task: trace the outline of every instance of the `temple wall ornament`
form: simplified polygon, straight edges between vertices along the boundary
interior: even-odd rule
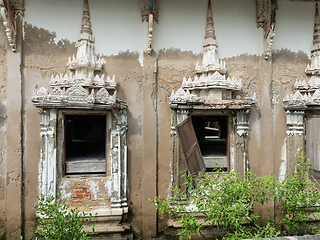
[[[14,10],[15,15],[18,16],[23,16],[24,14],[24,0],[10,0],[10,2]]]
[[[12,49],[12,51],[16,52],[16,21],[15,16],[14,9],[9,0],[0,0],[1,15],[3,20],[3,24],[5,28],[5,30],[6,36]]]
[[[41,118],[41,134],[40,132],[41,140],[41,146],[39,166],[39,192],[46,200],[56,196],[56,145],[55,134],[56,128],[57,110],[45,110],[39,111]]]
[[[57,172],[62,172],[57,168],[62,160],[56,152],[57,151],[61,152],[63,147],[58,138],[58,132],[63,132],[63,127],[61,123],[64,115],[72,114],[87,115],[105,115],[107,127],[106,127],[108,155],[105,157],[105,161],[108,165],[108,172],[104,172],[109,175],[103,179],[110,190],[108,194],[111,201],[110,207],[122,213],[128,212],[127,199],[127,140],[126,136],[127,130],[127,108],[126,103],[118,99],[117,94],[117,87],[115,76],[105,76],[101,71],[105,63],[104,58],[94,55],[94,39],[92,32],[88,0],[84,0],[83,15],[80,34],[77,44],[77,55],[70,57],[66,67],[71,71],[65,74],[61,73],[51,77],[49,81],[51,90],[41,87],[33,92],[31,99],[34,106],[41,109],[41,153],[39,167],[39,191],[47,199],[56,195],[57,181]]]
[[[77,54],[70,57],[66,67],[71,70],[70,74],[57,74],[55,77],[53,74],[50,80],[50,85],[53,90],[51,92],[43,87],[40,88],[34,91],[31,99],[34,105],[38,107],[51,107],[62,108],[66,106],[71,107],[73,106],[89,108],[121,108],[125,107],[125,104],[117,98],[116,83],[115,76],[111,77],[94,73],[102,70],[102,67],[105,62],[103,58],[99,57],[94,54],[94,39],[92,33],[88,1],[85,1],[81,31],[76,45],[77,49]]]
[[[249,108],[255,103],[256,99],[250,98],[251,97],[236,99],[234,98],[236,94],[240,92],[242,88],[242,80],[239,78],[227,76],[227,68],[225,62],[218,58],[218,46],[216,38],[212,13],[211,3],[210,0],[208,2],[205,34],[205,38],[203,44],[203,56],[202,63],[197,62],[195,69],[196,74],[193,79],[190,77],[184,77],[180,88],[176,91],[172,91],[170,98],[170,107],[175,108],[184,105],[191,106],[195,109],[197,107],[206,109],[210,108],[214,109],[234,107],[240,109],[245,106]]]
[[[197,62],[195,68],[195,76],[183,77],[181,85],[177,90],[171,93],[169,105],[172,110],[171,133],[172,138],[173,154],[172,173],[179,183],[179,177],[176,173],[187,165],[190,171],[194,170],[191,162],[195,165],[200,166],[201,172],[210,170],[215,164],[223,166],[223,171],[235,170],[241,172],[245,172],[248,168],[248,142],[249,126],[248,117],[251,109],[257,101],[255,93],[252,97],[241,97],[242,81],[240,78],[228,75],[228,70],[225,62],[218,57],[218,44],[216,38],[213,18],[212,14],[211,1],[208,2],[205,33],[203,45],[203,55],[202,62]],[[195,154],[194,159],[190,161],[186,160],[186,165],[181,162],[181,153],[183,151],[183,142],[179,145],[176,141],[181,140],[181,136],[186,137],[196,136],[192,141],[195,146],[200,146],[199,154]],[[215,140],[222,140],[222,149],[225,149],[226,155],[220,153],[214,159],[202,150],[209,148],[211,154],[217,153],[215,147],[217,146]],[[218,136],[204,136],[204,132],[208,133],[211,131],[217,131]],[[202,135],[197,136],[196,131],[203,131]],[[189,152],[185,151],[185,160],[189,156]],[[208,139],[213,140],[208,145]],[[230,155],[226,156],[229,151]]]
[[[249,110],[241,110],[237,112],[237,125],[236,129],[237,133],[239,136],[243,136],[248,135],[249,129],[249,125],[248,118]]]
[[[299,110],[312,109],[320,106],[320,56],[319,58],[320,50],[320,21],[318,8],[318,4],[316,2],[315,9],[314,25],[313,40],[311,50],[311,65],[308,65],[305,71],[306,74],[311,76],[309,80],[302,79],[296,80],[296,81],[293,87],[294,94],[290,94],[283,99],[283,105],[286,110]]]
[[[188,110],[180,109],[182,110],[177,110],[177,124],[179,124],[185,120],[189,115],[189,110]]]
[[[142,22],[144,21],[148,22],[149,20],[150,4],[150,0],[141,0],[141,12]],[[158,23],[158,17],[159,9],[158,0],[153,0],[153,21],[157,23]]]
[[[16,17],[19,16],[23,16],[24,10],[24,1],[22,0],[0,0],[0,6],[1,16],[3,20],[3,24],[5,28],[5,30],[6,36],[12,49],[12,51],[16,52]]]
[[[127,149],[126,142],[127,120],[127,112],[124,108],[123,110],[112,110],[113,118],[113,129],[111,132],[111,142],[112,156],[113,164],[111,164],[112,180],[113,178],[112,184],[114,185],[114,189],[116,193],[111,199],[111,208],[123,207],[127,207],[127,190],[126,192],[127,184]]]
[[[311,50],[311,65],[308,65],[305,71],[306,74],[311,76],[309,80],[303,79],[296,80],[296,81],[293,87],[293,94],[286,96],[283,100],[283,106],[286,111],[287,130],[286,132],[288,136],[301,136],[305,133],[305,128],[304,117],[305,111],[311,112],[319,108],[320,104],[320,56],[319,58],[320,50],[320,21],[319,16],[318,5],[316,2],[315,7],[314,28],[312,45]],[[305,146],[302,138],[298,140],[301,146]]]
[[[264,28],[265,23],[269,21],[271,14],[271,0],[256,0],[256,11],[257,25],[258,29],[259,27]]]
[[[289,135],[300,135],[304,134],[304,111],[291,111],[287,110],[286,113],[286,119],[287,129],[286,134]]]
[[[316,2],[315,10],[314,25],[313,40],[311,48],[311,65],[308,65],[305,71],[306,74],[311,75],[320,75],[320,20],[318,8],[318,4]]]
[[[156,22],[158,23],[158,9],[159,9],[157,0],[142,0],[141,3],[141,10],[142,22],[144,21],[148,22],[148,47],[147,49],[148,55],[151,55],[152,49],[153,29],[153,25],[155,21]]]
[[[278,4],[277,0],[256,0],[256,9],[257,25],[258,29],[259,27],[263,28],[264,32],[263,47],[264,45],[264,56],[266,60],[270,57],[271,53],[272,46],[275,35],[275,29],[278,12]]]

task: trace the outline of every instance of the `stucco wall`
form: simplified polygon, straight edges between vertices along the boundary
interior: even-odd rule
[[[7,202],[6,195],[7,175],[6,164],[7,158],[6,154],[7,132],[7,110],[6,106],[7,90],[7,58],[6,54],[7,44],[5,37],[4,28],[1,24],[0,39],[1,58],[0,88],[0,188],[2,192],[0,199],[0,207],[1,211],[0,218],[0,238],[2,238],[6,231],[6,222],[7,218],[6,211]]]
[[[106,61],[102,71],[107,75],[116,77],[119,98],[128,103],[128,180],[129,220],[132,230],[138,235],[153,236],[164,227],[166,221],[155,213],[155,207],[146,203],[145,198],[152,198],[156,195],[168,196],[172,182],[172,165],[171,110],[168,104],[171,91],[180,88],[183,76],[194,76],[195,63],[202,60],[202,44],[204,36],[207,0],[195,1],[164,0],[159,2],[159,24],[155,24],[153,46],[156,51],[149,57],[145,52],[147,45],[147,23],[141,23],[141,9],[140,1],[95,0],[89,2],[96,53],[102,55]],[[37,203],[38,187],[38,167],[40,152],[40,116],[30,100],[33,90],[42,86],[49,87],[50,74],[68,73],[67,65],[68,57],[76,53],[75,43],[79,34],[82,15],[82,1],[74,0],[62,1],[26,0],[23,30],[22,57],[19,63],[19,53],[12,53],[8,46],[2,23],[0,30],[0,70],[0,187],[6,192],[0,196],[0,239],[4,234],[8,223],[14,222],[14,215],[22,222],[26,240],[34,235],[36,220],[33,205]],[[213,14],[220,57],[226,61],[229,76],[240,77],[243,81],[242,96],[251,96],[256,91],[258,99],[256,107],[252,109],[250,116],[249,157],[250,168],[262,176],[274,172],[278,177],[287,171],[288,160],[285,154],[285,113],[282,107],[282,99],[291,92],[295,80],[305,78],[304,70],[309,62],[313,28],[314,3],[279,1],[279,15],[276,28],[272,57],[267,61],[261,57],[263,31],[256,27],[255,0],[212,1]],[[22,201],[17,203],[10,200],[21,196],[12,194],[17,189],[22,189]],[[273,205],[261,211],[264,216],[273,215]],[[16,178],[18,183],[7,194],[9,183],[14,183]],[[19,183],[20,175],[19,169],[23,169],[23,178]],[[9,77],[20,81],[12,81],[8,87]],[[16,65],[7,66],[8,59]],[[18,204],[13,210],[9,210],[14,204]],[[12,213],[12,218],[8,219],[8,213]],[[7,140],[15,144],[9,146]],[[18,209],[22,209],[20,213],[14,213]]]

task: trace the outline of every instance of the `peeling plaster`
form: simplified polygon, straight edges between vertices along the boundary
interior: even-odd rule
[[[286,146],[286,139],[284,139],[284,141],[283,145],[281,149],[281,162],[282,160],[280,167],[279,178],[280,180],[284,180],[286,172],[287,164],[285,163],[287,163]]]
[[[1,137],[0,153],[0,164],[6,159],[6,155],[7,155],[6,151],[7,141],[7,130],[4,126],[5,129]]]
[[[70,182],[66,181],[62,181],[60,185],[60,192],[64,198],[68,199],[66,200],[71,200],[71,198],[72,192],[66,190],[66,188],[70,188],[71,186],[70,187]]]
[[[98,198],[97,193],[100,192],[98,184],[98,182],[93,180],[88,180],[87,184],[90,186],[90,192],[93,196],[93,199],[91,200],[98,200]]]
[[[138,59],[140,63],[141,67],[143,67],[143,62],[144,58],[143,53],[142,51],[139,55],[139,59]]]
[[[230,149],[230,163],[231,169],[229,170],[234,170],[235,168],[235,164],[234,166],[235,162],[234,156],[235,158],[234,154],[235,150],[232,146]]]
[[[109,180],[105,183],[105,188],[107,192],[107,194],[110,198],[112,195],[112,183],[114,182],[113,179],[113,175],[112,175]]]

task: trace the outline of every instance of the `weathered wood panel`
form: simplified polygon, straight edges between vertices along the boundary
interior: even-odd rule
[[[320,171],[320,158],[319,160],[320,154],[320,143],[319,145],[320,137],[320,116],[312,115],[311,116],[307,116],[306,131],[306,151],[307,159],[308,157],[311,161],[312,166],[310,167],[314,170]]]
[[[206,168],[204,163],[199,145],[197,139],[193,126],[192,122],[190,117],[186,119],[177,126],[177,131],[182,147],[185,157],[186,162],[191,173],[195,173],[201,171],[201,172],[205,172]]]
[[[105,173],[106,171],[106,162],[105,160],[93,159],[86,159],[84,160],[80,160],[66,161],[66,174],[70,174],[97,173]]]

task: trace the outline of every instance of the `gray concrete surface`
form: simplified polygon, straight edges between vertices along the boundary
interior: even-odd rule
[[[316,240],[320,239],[320,234],[315,234],[317,235],[312,235],[296,236],[284,237],[268,238],[261,238],[259,239],[269,240]],[[251,239],[246,239],[249,240]],[[258,239],[254,239],[257,240],[258,240]]]

